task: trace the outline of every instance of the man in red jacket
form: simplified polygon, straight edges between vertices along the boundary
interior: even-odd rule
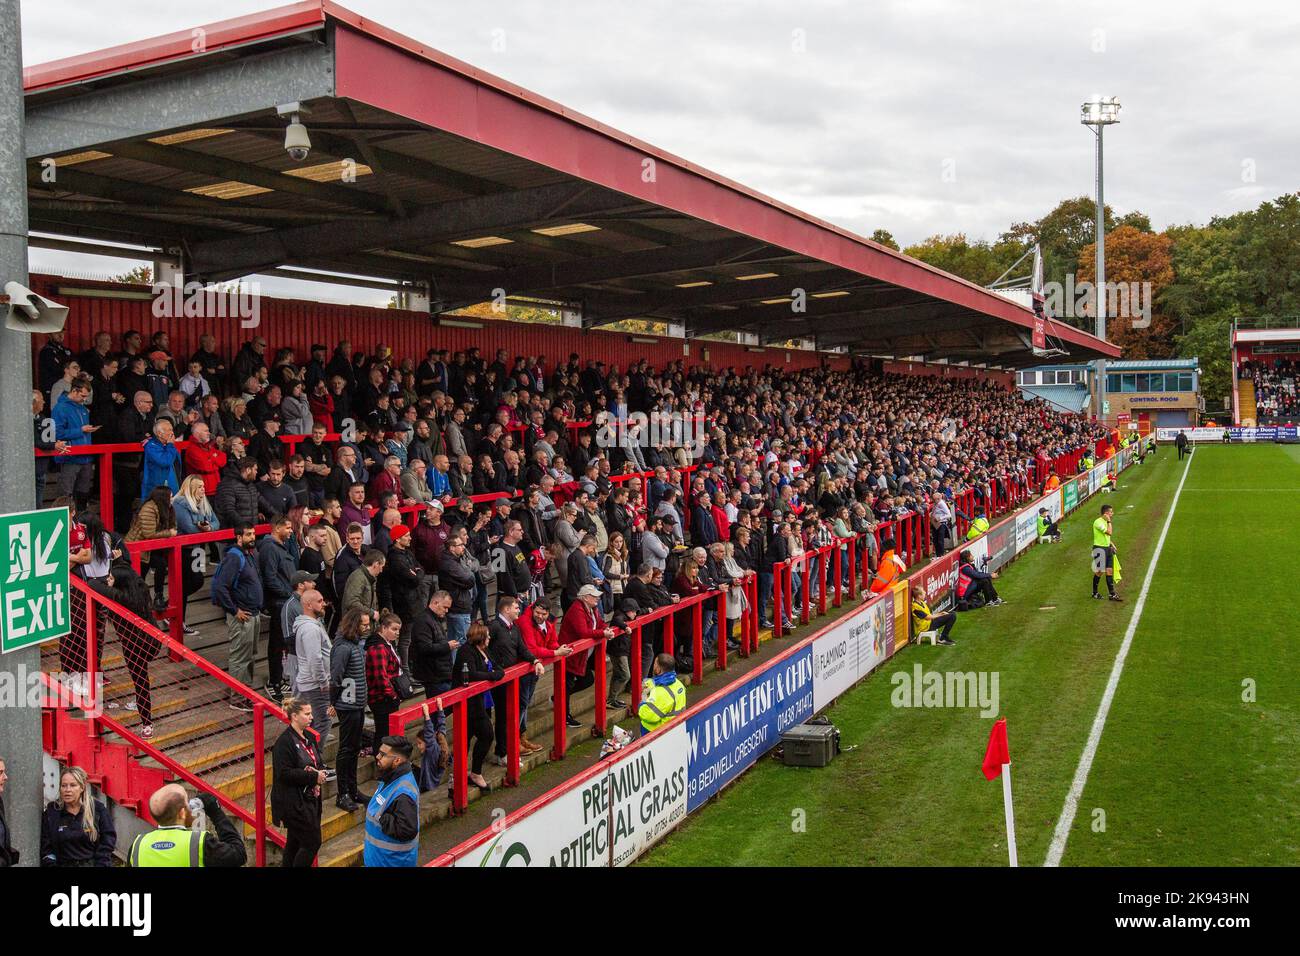
[[[565,614],[560,628],[559,639],[561,645],[574,645],[581,641],[606,639],[614,637],[614,630],[606,625],[599,609],[602,591],[593,585],[584,585],[578,592],[577,598]],[[591,651],[583,650],[570,654],[566,663],[566,723],[569,728],[581,728],[581,723],[575,720],[571,711],[573,694],[594,685],[594,675],[587,667]],[[603,644],[597,644],[595,653],[605,653]],[[603,701],[599,701],[597,706],[603,706]]]
[[[397,494],[399,499],[403,497],[400,483],[401,463],[399,458],[390,455],[384,461],[383,470],[373,477],[370,483],[368,500],[373,504],[379,505],[384,495],[391,492]]]
[[[183,463],[186,474],[199,475],[204,483],[205,492],[209,498],[214,498],[220,479],[220,472],[227,462],[227,455],[212,442],[208,426],[201,422],[196,422],[191,429],[190,439],[183,456]]]

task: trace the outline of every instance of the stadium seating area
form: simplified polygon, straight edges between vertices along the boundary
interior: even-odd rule
[[[1271,361],[1244,361],[1239,366],[1238,377],[1253,382],[1257,422],[1262,425],[1296,421],[1300,416],[1300,398],[1297,394],[1297,369],[1295,360],[1277,358]]]
[[[421,696],[451,689],[449,641],[464,642],[480,624],[496,628],[499,600],[514,597],[523,610],[523,643],[493,640],[491,655],[505,672],[536,659],[553,668],[559,644],[587,641],[550,689],[565,706],[552,719],[578,728],[574,714],[623,705],[625,692],[635,700],[654,654],[669,649],[685,674],[750,642],[738,608],[757,600],[757,626],[795,627],[791,611],[856,577],[869,582],[892,529],[915,517],[927,549],[950,547],[979,513],[993,514],[1042,481],[1050,462],[1092,446],[1106,431],[980,379],[766,368],[611,367],[576,354],[554,367],[544,357],[432,349],[424,356],[352,353],[348,342],[314,347],[307,362],[257,336],[227,359],[210,338],[182,364],[171,354],[166,335],[97,336],[75,353],[59,333],[42,346],[33,405],[37,453],[77,516],[72,559],[86,586],[82,621],[101,615],[95,657],[104,656],[102,616],[113,617],[119,646],[106,653],[129,677],[132,694],[119,696],[136,740],[194,752],[216,786],[249,802],[257,774],[229,758],[284,696],[322,694],[316,725],[338,767],[336,832],[352,819],[358,762]],[[317,626],[303,617],[303,594],[314,589],[327,600],[320,626],[332,642],[333,680],[311,681],[300,663]],[[369,695],[356,718],[323,719],[356,645]],[[495,740],[480,740],[466,769],[474,786],[493,747],[499,764],[542,752],[527,736],[502,734],[500,706]],[[634,647],[590,639],[609,623],[621,634],[636,616],[657,613]],[[87,670],[85,624],[59,649],[64,673]],[[844,564],[800,558],[854,537],[863,543]],[[161,628],[172,653],[152,666],[146,621]],[[196,677],[170,673],[179,666],[202,672],[209,688],[196,710]],[[449,743],[430,731],[424,761],[432,765]],[[443,760],[420,781],[427,790],[443,786]],[[261,630],[266,660],[252,661],[247,646]],[[189,688],[188,700],[153,694],[162,685]],[[599,593],[584,630],[583,587]],[[546,682],[519,686],[525,724],[530,696]],[[552,621],[539,629],[530,615],[541,603]],[[782,607],[781,568],[793,568]],[[189,724],[168,721],[173,706]]]

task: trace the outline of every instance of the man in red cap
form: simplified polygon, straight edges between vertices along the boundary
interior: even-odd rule
[[[379,583],[381,606],[387,607],[401,618],[401,630],[397,645],[397,652],[404,671],[409,671],[409,650],[411,642],[411,626],[424,608],[426,575],[412,548],[412,531],[406,524],[395,524],[389,532],[392,543]]]

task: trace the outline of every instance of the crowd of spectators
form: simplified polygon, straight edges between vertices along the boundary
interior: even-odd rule
[[[1300,397],[1297,393],[1297,360],[1277,357],[1271,361],[1259,360],[1244,360],[1239,366],[1238,377],[1253,381],[1257,413],[1257,423],[1295,422],[1300,418]]]
[[[149,612],[145,580],[121,569],[126,543],[226,531],[210,582],[211,600],[225,615],[229,674],[253,687],[261,634],[266,657],[264,693],[306,699],[322,741],[337,723],[339,806],[357,806],[356,761],[366,747],[365,714],[374,720],[374,744],[401,701],[420,691],[433,696],[467,679],[497,680],[514,663],[531,663],[519,717],[524,753],[542,749],[527,736],[528,702],[544,666],[565,655],[569,698],[595,683],[588,651],[573,650],[584,638],[607,637],[608,686],[593,690],[613,707],[663,649],[662,622],[643,627],[642,673],[631,674],[627,622],[693,594],[726,592],[725,616],[712,600],[701,611],[705,656],[731,641],[748,599],[740,582],[755,573],[761,624],[771,624],[773,565],[910,514],[928,513],[936,549],[954,543],[958,498],[969,491],[981,516],[1015,484],[1033,485],[1038,463],[1089,445],[1105,432],[985,380],[830,369],[653,367],[644,359],[624,369],[574,354],[554,365],[545,357],[431,349],[425,356],[395,356],[382,344],[367,352],[315,344],[306,359],[257,335],[227,358],[210,334],[179,364],[164,332],[145,338],[132,330],[117,344],[103,331],[77,354],[54,332],[41,349],[32,416],[38,446],[56,450],[59,490],[85,522],[73,536],[74,561],[87,580],[127,593],[138,611]],[[505,761],[507,732],[503,691],[479,696],[470,716],[474,747],[468,780],[480,787],[484,760]],[[76,449],[96,442],[140,445],[141,452],[113,456],[114,524],[126,538],[103,531],[92,493],[98,460]],[[169,581],[164,548],[141,564],[159,611],[175,587],[189,600],[206,580],[186,561],[181,581]],[[433,713],[424,731],[421,788],[438,787],[448,762],[444,714]],[[830,587],[831,562],[813,562],[791,582],[795,601]],[[658,412],[672,428],[616,427],[632,413]],[[870,534],[856,557],[875,573],[881,551]],[[676,641],[677,667],[693,668],[691,641]],[[692,610],[675,623],[676,634],[690,634]],[[229,706],[247,710],[248,699],[234,694]],[[280,439],[301,436],[293,450]]]

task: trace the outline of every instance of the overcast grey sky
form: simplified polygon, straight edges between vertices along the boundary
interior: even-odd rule
[[[1093,93],[1121,97],[1122,123],[1106,132],[1106,200],[1121,213],[1140,208],[1158,228],[1251,208],[1300,184],[1300,133],[1294,102],[1300,34],[1300,6],[1251,2],[1034,2],[935,0],[852,2],[845,0],[577,0],[415,3],[396,0],[354,0],[344,5],[369,18],[717,172],[860,234],[888,228],[903,246],[939,232],[992,239],[1012,222],[1038,219],[1062,198],[1093,192],[1093,135],[1078,123],[1080,103]],[[24,62],[28,65],[269,8],[275,0],[117,0],[31,0],[23,5]],[[33,270],[121,271],[123,263],[33,250]],[[331,288],[321,297],[370,299]]]

